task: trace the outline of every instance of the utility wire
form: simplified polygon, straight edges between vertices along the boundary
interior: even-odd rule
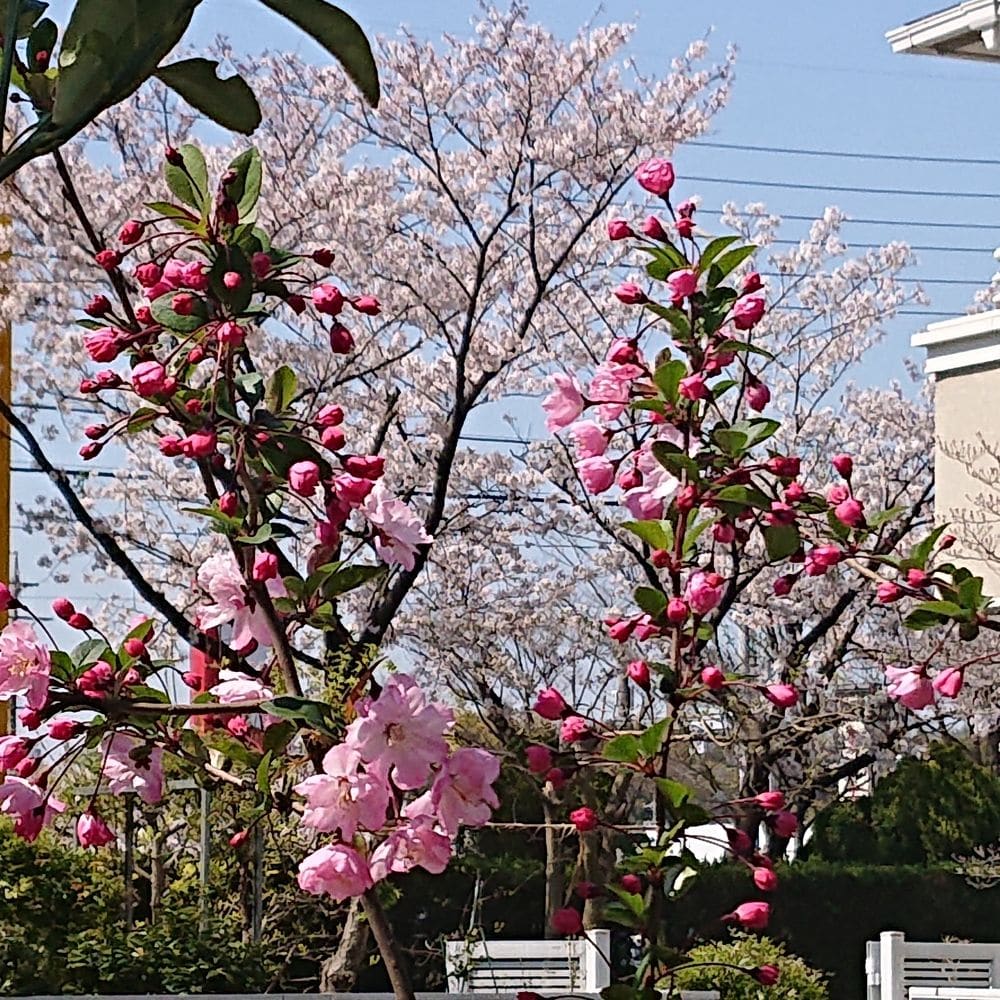
[[[682,144],[679,149],[689,146],[738,151],[808,156],[896,162],[913,162],[992,166],[1000,166],[1000,159],[913,154],[867,152],[778,146],[755,145],[704,140],[694,140]]]
[[[1000,192],[962,192],[888,188],[880,188],[838,185],[814,184],[799,182],[775,181],[764,181],[756,179],[726,178],[686,175],[685,180],[695,182],[793,190],[805,190],[847,193],[929,197],[977,199],[1000,199]]]

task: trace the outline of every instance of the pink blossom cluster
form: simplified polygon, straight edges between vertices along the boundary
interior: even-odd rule
[[[360,895],[388,876],[420,867],[435,875],[444,871],[454,851],[454,839],[462,826],[482,826],[499,803],[492,786],[499,776],[499,760],[486,750],[475,748],[450,749],[446,737],[453,724],[452,710],[429,701],[414,679],[397,673],[389,678],[378,697],[362,700],[344,741],[325,754],[322,773],[301,780],[294,790],[305,798],[302,825],[336,837],[304,859],[299,868],[298,884],[309,893],[329,895],[338,901]],[[406,797],[419,792],[417,796],[404,803]]]

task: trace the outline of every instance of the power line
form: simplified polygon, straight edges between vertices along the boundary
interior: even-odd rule
[[[826,191],[844,193],[894,195],[928,197],[986,199],[1000,199],[1000,192],[960,192],[890,188],[878,188],[838,185],[813,184],[800,182],[764,181],[753,179],[724,178],[687,175],[685,179],[694,182],[796,190]]]
[[[992,166],[1000,166],[1000,159],[926,155],[919,155],[884,153],[774,146],[755,145],[710,141],[695,140],[682,144],[681,148],[689,146],[728,150],[793,155],[896,162],[913,162]]]
[[[845,217],[844,224],[874,225],[900,227],[913,227],[982,230],[1000,232],[1000,223],[946,222],[891,219],[880,219]],[[779,215],[782,220],[810,222],[819,221],[816,215],[783,214]],[[710,215],[721,215],[723,210],[702,208],[700,211]],[[740,212],[733,213],[742,218],[755,218],[754,213]]]

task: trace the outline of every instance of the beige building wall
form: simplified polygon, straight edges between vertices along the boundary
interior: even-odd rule
[[[947,522],[960,541],[955,551],[970,568],[984,577],[987,592],[1000,598],[1000,309],[932,324],[912,338],[912,346],[926,349],[925,372],[935,379],[935,509],[938,522]]]
[[[955,552],[970,569],[984,577],[987,593],[1000,597],[1000,365],[939,373],[935,377],[935,509],[939,523],[947,522],[959,540]]]

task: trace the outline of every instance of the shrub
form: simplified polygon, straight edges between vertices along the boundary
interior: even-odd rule
[[[800,958],[790,954],[783,944],[764,938],[734,932],[729,941],[709,942],[696,947],[689,953],[692,962],[721,963],[748,968],[769,964],[779,967],[781,977],[776,985],[765,987],[749,975],[734,968],[723,968],[716,965],[685,969],[677,975],[676,986],[685,990],[720,990],[721,1000],[777,1000],[782,997],[791,1000],[828,1000],[828,989],[824,974],[808,965]]]

